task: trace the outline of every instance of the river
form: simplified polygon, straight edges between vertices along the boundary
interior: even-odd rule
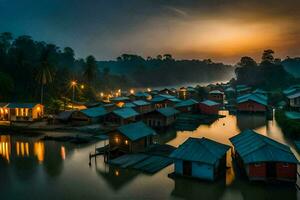
[[[88,153],[94,151],[95,146],[102,146],[103,142],[85,145],[75,145],[68,143],[49,141],[40,141],[38,136],[32,135],[25,136],[2,133],[0,139],[0,199],[42,199],[46,200],[55,199],[149,199],[204,199],[211,200],[218,199],[227,200],[253,199],[257,200],[270,199],[274,200],[279,199],[293,200],[300,199],[300,194],[294,187],[278,186],[254,183],[250,183],[246,180],[237,176],[231,168],[226,171],[226,178],[211,183],[189,179],[179,178],[172,179],[167,176],[173,171],[173,164],[153,175],[148,175],[137,171],[116,169],[104,164],[103,157],[98,157],[96,163],[92,161],[92,166],[88,166]],[[275,120],[268,120],[262,115],[231,115],[226,111],[220,112],[227,117],[221,118],[209,125],[200,125],[195,131],[171,131],[161,136],[160,141],[177,147],[189,137],[206,137],[223,143],[230,144],[228,139],[241,131],[249,128],[285,144],[289,145],[299,160],[299,155],[295,150],[292,141],[285,137]],[[231,156],[227,155],[227,165],[231,166]]]

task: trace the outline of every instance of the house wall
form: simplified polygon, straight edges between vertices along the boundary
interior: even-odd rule
[[[277,177],[278,179],[287,180],[297,180],[297,165],[295,164],[289,163],[291,164],[285,163],[277,163],[276,165],[276,169]]]
[[[44,106],[40,104],[37,104],[35,107],[31,108],[12,108],[8,109],[8,119],[11,121],[21,121],[25,122],[28,121],[28,122],[36,120],[42,118],[44,114]]]
[[[215,101],[221,103],[223,103],[224,97],[224,95],[222,94],[209,94],[208,97],[209,100]]]
[[[219,109],[218,106],[208,106],[204,104],[199,104],[199,109],[201,113],[206,114],[218,114]]]
[[[181,112],[194,112],[198,111],[198,105],[194,104],[196,105],[185,106],[181,107],[177,107],[175,108]]]
[[[152,107],[149,103],[149,105],[139,106],[136,107],[135,110],[140,113],[143,114],[143,113],[147,113],[151,111],[152,111]]]
[[[207,180],[214,180],[214,167],[215,166],[202,163],[193,162],[192,165],[192,176],[195,177]]]
[[[261,179],[265,179],[266,175],[266,164],[264,163],[260,163],[259,165],[257,164],[252,164],[246,165],[246,171],[249,178],[250,179],[255,179],[253,180],[257,179],[259,180]]]
[[[298,98],[289,99],[289,106],[291,107],[295,107],[296,108],[300,107],[300,97],[296,97]]]
[[[260,104],[252,101],[246,101],[248,102],[240,103],[237,105],[237,109],[238,111],[255,112],[265,112],[267,110],[266,106]]]

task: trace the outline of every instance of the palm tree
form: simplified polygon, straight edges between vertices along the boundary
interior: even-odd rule
[[[86,59],[86,64],[84,65],[84,69],[83,76],[85,80],[89,85],[91,87],[95,80],[98,73],[98,70],[96,61],[94,57],[90,55]]]
[[[45,59],[42,59],[40,67],[38,67],[38,69],[36,79],[41,85],[41,104],[43,103],[44,93],[44,86],[47,84],[52,82],[53,80],[53,73],[50,66],[48,61],[46,57]]]

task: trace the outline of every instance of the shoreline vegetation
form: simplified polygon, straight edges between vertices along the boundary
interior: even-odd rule
[[[288,119],[286,115],[284,110],[277,109],[275,113],[275,118],[277,122],[282,129],[282,131],[292,137],[297,138],[295,139],[300,139],[300,122],[296,120]]]

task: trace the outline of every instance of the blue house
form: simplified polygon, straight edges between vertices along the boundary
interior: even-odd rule
[[[170,157],[174,159],[175,167],[175,175],[177,175],[202,179],[212,181],[224,174],[226,170],[226,158],[227,152],[230,148],[230,146],[216,142],[212,140],[203,137],[202,139],[194,138],[189,138],[174,151],[171,153]]]

